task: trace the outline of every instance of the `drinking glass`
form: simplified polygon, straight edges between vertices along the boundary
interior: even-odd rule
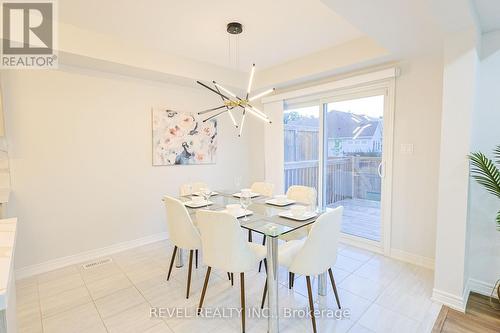
[[[243,208],[244,208],[244,218],[241,220],[246,221],[248,221],[249,220],[247,216],[247,208],[250,206],[251,202],[251,196],[248,194],[244,194],[242,193],[240,197],[240,203]]]
[[[201,188],[200,191],[202,195],[206,202],[206,208],[209,209],[209,200],[211,196],[211,190],[208,188]]]
[[[186,188],[188,196],[192,196],[192,193],[193,187],[191,183],[188,183],[186,186]]]

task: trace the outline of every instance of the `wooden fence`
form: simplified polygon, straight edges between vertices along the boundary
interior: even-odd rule
[[[380,200],[381,180],[378,174],[378,168],[381,161],[381,157],[370,157],[350,156],[348,157],[330,158],[327,162],[325,177],[325,204],[329,204],[346,199],[355,199]],[[306,160],[308,161],[289,162],[285,162],[284,181],[285,179],[285,190],[292,185],[303,185],[318,188],[318,168],[319,164],[318,160]]]

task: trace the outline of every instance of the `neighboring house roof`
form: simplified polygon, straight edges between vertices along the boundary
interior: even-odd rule
[[[327,119],[327,129],[328,137],[332,138],[352,138],[356,135],[353,133],[358,126],[362,127],[366,125],[370,125],[369,127],[365,128],[359,137],[362,138],[369,138],[373,137],[378,126],[382,124],[381,119],[366,117],[368,118],[357,116],[357,117],[350,113],[339,111],[329,111]],[[299,118],[295,120],[289,120],[285,127],[310,127],[319,128],[319,120],[316,118]]]

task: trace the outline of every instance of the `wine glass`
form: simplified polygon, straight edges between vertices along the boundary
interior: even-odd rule
[[[246,221],[248,221],[249,220],[247,216],[247,208],[250,206],[251,202],[251,198],[250,194],[245,193],[245,194],[242,193],[240,197],[240,203],[241,205],[244,209],[244,218],[241,220]]]
[[[188,196],[192,196],[193,192],[192,194],[193,187],[191,183],[187,183],[189,184],[186,184],[186,188],[187,194]]]
[[[202,195],[206,202],[206,208],[209,209],[209,200],[211,196],[211,191],[208,187],[206,188],[201,188],[200,190]]]

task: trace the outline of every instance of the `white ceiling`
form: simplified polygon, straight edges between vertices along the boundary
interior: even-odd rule
[[[482,31],[485,33],[497,30],[500,30],[500,0],[474,0],[477,12],[481,26]]]
[[[244,30],[239,39],[239,70],[247,71],[251,63],[256,63],[258,68],[266,68],[334,46],[362,36],[359,31],[318,0],[255,0],[251,1],[235,0],[204,1],[196,0],[150,0],[146,1],[128,0],[59,0],[59,18],[62,22],[74,25],[80,28],[112,36],[140,47],[146,47],[205,62],[235,68],[230,63],[228,55],[228,35],[226,31],[226,24],[231,21],[240,21],[244,26]]]

